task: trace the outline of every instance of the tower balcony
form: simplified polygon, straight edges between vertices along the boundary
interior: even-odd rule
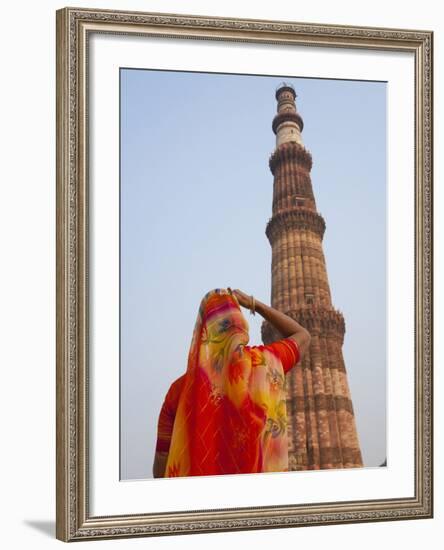
[[[319,235],[322,241],[326,226],[323,217],[318,213],[308,209],[298,207],[297,209],[284,211],[277,214],[270,218],[267,224],[265,232],[270,244],[272,245],[277,236],[288,230],[309,230]]]
[[[330,336],[336,338],[342,345],[345,332],[345,323],[343,315],[340,311],[333,308],[327,308],[320,306],[310,306],[303,304],[295,310],[285,311],[284,313],[295,320],[305,328],[312,334],[316,334],[322,336]],[[261,330],[262,340],[266,343],[270,343],[284,337],[269,321],[264,320],[261,325]]]
[[[298,126],[301,133],[304,127],[302,117],[298,113],[287,110],[288,111],[283,111],[277,114],[274,118],[272,124],[273,133],[277,134],[278,127],[285,122],[290,122],[288,121],[295,122]]]
[[[274,176],[277,165],[284,162],[294,163],[305,168],[308,172],[311,171],[312,165],[312,157],[310,152],[303,146],[295,142],[288,142],[282,144],[278,147],[275,150],[271,155],[269,161],[269,166],[272,173]]]

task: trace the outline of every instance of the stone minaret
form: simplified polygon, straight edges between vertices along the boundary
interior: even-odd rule
[[[295,100],[296,94],[293,87],[284,83],[276,90],[277,112],[271,127],[276,135],[276,148],[268,163],[274,178],[272,216],[266,227],[266,233],[272,248],[272,290],[271,305],[295,319],[311,332],[311,345],[300,366],[293,368],[287,376],[287,405],[289,444],[289,470],[305,470],[325,468],[346,468],[363,466],[351,398],[342,351],[345,329],[344,317],[333,307],[322,243],[326,223],[317,210],[310,175],[313,160],[302,141],[303,120],[296,110]],[[265,320],[261,328],[264,344],[283,337]]]

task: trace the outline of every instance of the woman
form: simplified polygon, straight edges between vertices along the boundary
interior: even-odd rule
[[[200,305],[189,354],[187,371],[172,384],[164,400],[158,422],[158,435],[153,471],[154,477],[167,477],[284,471],[288,471],[288,455],[285,374],[301,360],[310,343],[310,334],[292,318],[240,291],[228,289],[212,289],[203,298]],[[249,346],[248,324],[239,306],[250,309],[253,315],[257,311],[285,337],[269,345]]]

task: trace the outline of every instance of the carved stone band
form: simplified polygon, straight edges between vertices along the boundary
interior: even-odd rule
[[[309,230],[317,234],[322,240],[326,226],[324,219],[320,214],[304,208],[298,207],[298,209],[279,213],[271,218],[267,224],[265,232],[270,244],[273,244],[275,238],[285,231],[294,229],[299,230]]]

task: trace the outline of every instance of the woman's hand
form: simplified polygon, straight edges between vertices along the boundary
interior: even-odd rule
[[[240,305],[246,308],[251,309],[252,304],[252,300],[250,296],[241,291],[242,290],[236,289],[232,290],[228,286],[228,290],[231,290],[231,291],[236,297]]]

